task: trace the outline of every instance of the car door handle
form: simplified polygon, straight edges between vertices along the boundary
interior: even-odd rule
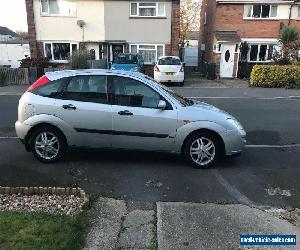
[[[62,108],[68,110],[76,110],[76,107],[74,105],[70,104],[66,105],[63,105]]]
[[[131,116],[134,114],[128,110],[125,110],[123,111],[118,112],[119,115],[127,116]]]

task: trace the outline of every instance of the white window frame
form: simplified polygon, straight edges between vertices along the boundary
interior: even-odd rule
[[[244,8],[243,19],[248,19],[265,20],[269,20],[276,19],[274,20],[278,19],[278,5],[270,4],[244,4]],[[262,9],[262,5],[269,5],[270,7],[269,17],[253,17],[253,6],[255,5],[261,5],[261,7]],[[251,6],[251,16],[249,17],[246,16],[245,10],[246,6]],[[277,12],[275,17],[272,17],[270,16],[271,14],[272,7],[277,7]],[[262,10],[261,10],[261,14],[262,14]]]
[[[70,62],[67,60],[55,60],[54,57],[53,48],[53,44],[58,43],[63,43],[70,44],[70,57],[72,54],[72,45],[76,45],[77,46],[77,50],[79,50],[79,43],[77,42],[60,41],[45,41],[43,45],[44,45],[44,53],[45,57],[47,57],[46,50],[46,44],[51,44],[51,52],[52,58],[50,59],[49,60],[50,63],[66,63]]]
[[[50,9],[49,0],[46,0],[48,5],[48,10],[47,12],[43,12],[42,7],[42,0],[38,1],[40,2],[40,12],[41,16],[57,16],[72,17],[77,17],[77,3],[78,2],[74,1],[76,5],[75,12],[74,14],[68,14],[70,15],[62,14],[52,14],[50,13]],[[62,0],[56,0],[59,2]]]
[[[162,46],[163,48],[163,55],[161,56],[165,56],[165,45],[163,44],[129,44],[129,50],[131,54],[132,50],[131,52],[131,46],[137,46],[137,53],[138,55],[140,50],[145,50],[154,51],[153,49],[146,49],[142,48],[140,49],[140,46],[155,46],[155,50],[156,54],[155,63],[158,59],[158,54],[157,56],[158,51],[157,48],[158,46]],[[154,62],[144,62],[145,65],[150,65]]]
[[[220,42],[216,43],[213,45],[213,52],[216,53],[221,53],[222,43]]]
[[[130,17],[147,18],[164,17],[166,17],[166,4],[163,2],[129,2],[130,6]],[[156,15],[154,16],[141,16],[140,13],[140,9],[141,9],[150,8],[156,9]],[[164,13],[161,15],[158,14],[158,5],[159,3],[164,4]],[[132,4],[136,4],[137,6],[137,13],[138,14],[132,15]],[[155,4],[155,6],[140,6],[140,4],[145,4],[143,3]]]
[[[274,54],[275,47],[278,45],[275,43],[249,43],[250,48],[249,49],[247,57],[247,61],[251,63],[268,63],[272,62],[272,60],[268,60],[267,59],[269,51],[270,46],[273,46],[273,52]],[[251,48],[252,45],[256,45],[258,46],[258,50],[256,58],[256,60],[252,60],[251,62],[250,58]],[[262,61],[259,60],[259,56],[261,47],[262,45],[266,45],[267,46],[265,58],[266,60]]]

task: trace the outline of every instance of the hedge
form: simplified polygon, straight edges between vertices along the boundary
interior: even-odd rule
[[[250,77],[250,86],[256,87],[275,88],[281,88],[285,87],[292,88],[300,88],[300,66],[296,65],[255,65],[252,70]]]

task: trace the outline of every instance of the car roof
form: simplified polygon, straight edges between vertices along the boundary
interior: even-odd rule
[[[84,75],[111,75],[124,76],[131,77],[139,79],[145,79],[145,77],[142,73],[136,72],[125,71],[117,70],[97,69],[83,69],[81,70],[64,70],[60,71],[46,72],[45,75],[48,79],[52,81],[67,77],[70,77]]]
[[[181,59],[177,56],[162,56],[157,59],[171,58],[179,59],[179,60]]]

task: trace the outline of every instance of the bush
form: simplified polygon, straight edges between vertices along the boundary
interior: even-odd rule
[[[285,87],[290,88],[300,88],[300,66],[296,65],[255,65],[252,70],[250,78],[250,86],[257,87],[274,88],[281,88]]]
[[[74,70],[77,69],[88,69],[89,67],[90,54],[85,50],[78,50],[71,55],[69,59],[69,67]]]
[[[21,64],[20,67],[23,68],[35,67],[40,68],[45,68],[49,67],[49,59],[47,58],[32,58],[28,57],[21,60]]]

